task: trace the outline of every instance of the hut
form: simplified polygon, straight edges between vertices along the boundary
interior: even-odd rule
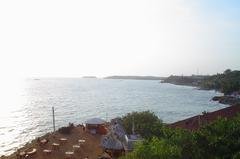
[[[142,141],[142,140],[141,136],[137,135],[130,135],[128,136],[122,125],[122,122],[120,118],[114,118],[116,119],[112,119],[110,123],[109,130],[108,134],[102,137],[101,144],[101,146],[104,150],[106,152],[115,158],[125,154],[132,151],[134,148],[134,146],[135,142]]]
[[[89,119],[85,121],[86,127],[89,132],[93,134],[101,134],[103,135],[107,133],[107,129],[105,127],[105,123],[106,123],[103,119],[97,118],[92,118],[90,119]]]
[[[101,147],[103,148],[104,152],[108,153],[111,157],[118,157],[123,155],[124,153],[124,148],[122,142],[116,138],[116,136],[112,134],[108,134],[108,135],[103,137],[101,141]]]

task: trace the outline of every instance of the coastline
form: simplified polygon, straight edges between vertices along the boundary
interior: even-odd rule
[[[230,105],[235,104],[239,104],[240,102],[240,82],[239,84],[240,76],[240,71],[227,69],[222,73],[218,73],[214,75],[204,75],[178,76],[174,76],[172,75],[161,82],[164,83],[169,83],[177,85],[181,85],[194,86],[198,87],[199,89],[210,90],[214,90],[222,93],[225,95],[221,96],[213,97],[212,100],[217,101],[222,104],[228,104]]]
[[[238,104],[240,104],[240,98],[229,95],[223,95],[221,96],[214,96],[210,99],[213,101],[216,101],[220,103],[221,104],[229,105],[230,106]],[[204,88],[198,85],[191,84],[189,83],[190,84],[185,84],[174,82],[169,82],[161,81],[161,83],[166,83],[176,85],[183,86],[187,86],[195,88],[199,90],[209,91],[213,90],[217,92],[221,93],[223,93],[218,90],[205,88]]]

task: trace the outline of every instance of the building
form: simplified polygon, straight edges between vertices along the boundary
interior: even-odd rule
[[[116,119],[112,119],[109,127],[109,131],[107,135],[103,136],[101,141],[101,145],[105,152],[107,152],[112,158],[118,157],[132,151],[134,147],[134,143],[140,141],[142,141],[141,137],[138,135],[127,135],[122,125],[122,123],[120,119],[118,118],[114,118]]]
[[[107,134],[107,130],[105,126],[106,123],[107,122],[102,119],[98,118],[92,118],[85,121],[87,131],[88,131],[92,134],[99,134],[103,135]]]

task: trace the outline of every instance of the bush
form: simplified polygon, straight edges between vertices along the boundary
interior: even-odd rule
[[[161,129],[163,125],[161,120],[152,112],[148,111],[145,111],[141,112],[135,112],[129,113],[126,115],[122,117],[123,125],[128,134],[132,134],[133,123],[135,128],[135,133],[139,134],[143,137],[148,138],[146,137],[157,136],[161,136],[162,132]]]
[[[138,143],[136,146],[136,149],[131,153],[121,158],[124,159],[176,159],[180,157],[180,147],[179,147],[175,145],[171,145],[168,141],[164,139],[161,139],[154,137],[151,140],[147,141],[146,141],[142,144]]]
[[[195,138],[198,148],[200,155],[200,156],[204,156],[201,158],[208,158],[231,159],[239,152],[240,148],[240,116],[237,117],[233,119],[231,119],[221,118],[210,124],[205,126],[195,133]]]

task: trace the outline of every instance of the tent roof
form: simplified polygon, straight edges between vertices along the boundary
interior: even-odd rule
[[[105,120],[98,118],[93,118],[86,120],[85,123],[88,124],[104,124],[105,122]]]
[[[101,141],[101,146],[104,148],[108,149],[121,150],[123,149],[123,145],[122,145],[121,141],[120,141],[112,136],[113,135],[107,135],[109,136],[104,136]]]

